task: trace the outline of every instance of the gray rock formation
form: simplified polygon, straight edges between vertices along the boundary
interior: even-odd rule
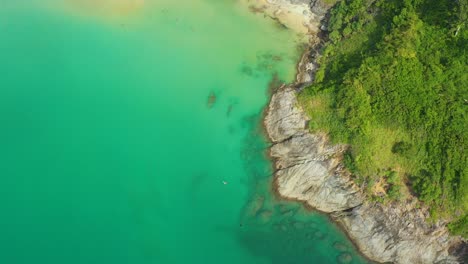
[[[341,159],[345,146],[339,145],[330,145],[325,135],[316,135],[310,134],[307,128],[308,119],[298,105],[295,90],[290,87],[282,87],[272,96],[264,122],[268,134],[273,144],[270,150],[270,155],[275,161],[275,182],[278,193],[283,197],[304,202],[321,211],[329,213],[345,230],[363,254],[373,260],[380,262],[409,263],[461,263],[453,253],[458,247],[463,246],[459,238],[450,237],[443,223],[431,224],[426,223],[427,214],[425,210],[416,208],[414,202],[384,205],[366,201],[362,192],[353,182],[341,163]]]
[[[454,249],[463,246],[459,239],[450,237],[444,225],[440,223],[432,225],[427,224],[426,217],[422,210],[417,209],[410,205],[400,204],[383,205],[376,203],[366,203],[355,208],[348,212],[337,212],[332,215],[344,228],[357,245],[362,253],[372,259],[382,262],[409,263],[460,263],[462,260],[451,254]]]
[[[325,212],[331,212],[345,210],[361,204],[363,200],[358,188],[348,179],[341,176],[342,166],[339,161],[344,146],[332,146],[326,143],[326,137],[322,135],[313,135],[307,132],[307,118],[297,106],[295,92],[290,88],[285,88],[273,95],[265,120],[265,124],[270,138],[274,144],[271,149],[270,154],[276,161],[276,182],[278,192],[285,197],[305,201],[313,207]]]

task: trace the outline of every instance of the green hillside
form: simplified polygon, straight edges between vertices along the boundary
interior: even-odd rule
[[[443,218],[451,221],[450,228],[453,232],[467,237],[468,187],[467,145],[468,73],[468,0],[350,0],[338,2],[332,10],[328,28],[328,40],[323,48],[315,83],[300,94],[299,101],[312,118],[310,130],[328,132],[334,142],[346,143],[351,146],[345,156],[345,163],[355,176],[357,183],[367,189],[370,198],[386,202],[392,200],[403,200],[410,195],[416,195],[422,203],[430,206],[433,219]]]

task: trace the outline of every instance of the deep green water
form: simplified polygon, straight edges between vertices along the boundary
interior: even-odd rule
[[[274,75],[286,82],[293,80],[295,64],[300,55],[300,42],[295,35],[262,16],[249,13],[232,1],[218,0],[149,1],[138,11],[112,14],[50,1],[0,0],[0,264],[45,263],[49,264],[128,263],[136,264],[169,263],[253,263],[335,263],[339,255],[349,251],[353,263],[364,263],[344,234],[323,215],[304,210],[300,205],[277,200],[271,193],[271,165],[265,156],[266,146],[260,124],[261,112],[268,99],[267,88]]]

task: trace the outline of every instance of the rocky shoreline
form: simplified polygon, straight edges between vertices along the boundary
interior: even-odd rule
[[[296,98],[296,90],[290,86],[283,86],[273,94],[264,122],[268,134],[273,144],[270,150],[270,154],[275,163],[275,186],[278,193],[285,198],[300,201],[322,212],[329,213],[332,219],[339,223],[358,248],[366,257],[379,262],[410,263],[462,263],[458,256],[462,241],[455,237],[451,237],[443,223],[429,224],[425,221],[428,216],[427,211],[416,208],[415,201],[399,204],[395,203],[385,205],[375,202],[366,201],[365,197],[360,189],[353,181],[341,162],[342,155],[346,147],[342,145],[331,145],[324,134],[310,134],[307,128],[308,119],[299,107]]]
[[[309,120],[298,104],[296,96],[297,87],[302,87],[313,80],[314,62],[308,61],[310,50],[301,60],[298,66],[297,83],[279,88],[273,94],[265,115],[264,124],[272,145],[269,152],[275,163],[275,187],[278,194],[284,198],[300,201],[318,210],[329,214],[340,225],[362,253],[370,259],[379,262],[410,263],[464,263],[460,256],[466,255],[466,243],[459,238],[450,236],[444,222],[429,224],[426,220],[428,216],[427,210],[418,207],[415,199],[404,202],[384,204],[368,201],[362,191],[353,181],[341,162],[346,146],[330,144],[325,134],[310,134],[307,127]],[[277,14],[292,13],[297,15],[297,10],[308,8],[309,12],[302,12],[302,21],[309,21],[307,33],[312,41],[311,46],[318,43],[317,38],[321,22],[327,11],[326,5],[317,0],[252,0],[271,16]],[[274,17],[287,26],[290,21],[280,17]],[[280,13],[268,11],[281,9]],[[287,11],[293,6],[292,11]]]

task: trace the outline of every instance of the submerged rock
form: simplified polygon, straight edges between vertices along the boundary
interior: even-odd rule
[[[258,213],[258,218],[261,223],[266,223],[270,221],[273,214],[273,212],[268,210],[263,210]]]
[[[289,214],[290,212],[294,213],[296,210],[296,208],[292,208],[290,205],[282,204],[280,205],[278,205],[275,207],[279,213],[284,214]]]
[[[322,240],[326,237],[326,234],[318,230],[316,231],[315,231],[313,235],[315,239]]]
[[[318,226],[319,225],[315,222],[308,222],[307,225],[308,228],[317,228]]]
[[[293,222],[293,227],[296,229],[304,229],[305,226],[304,223],[300,222],[295,222],[294,224]]]
[[[308,239],[315,239],[315,233],[319,231],[316,229],[309,229],[311,230],[306,230],[309,232],[305,234],[305,237]]]
[[[248,213],[248,216],[255,216],[263,206],[265,198],[262,196],[255,196],[250,202],[247,206],[247,208],[246,212]]]
[[[233,109],[233,105],[231,104],[230,104],[227,109],[226,114],[226,116],[230,117],[228,116],[230,116]]]
[[[339,254],[337,258],[337,262],[341,264],[347,264],[352,262],[352,256],[351,254],[347,252],[342,252],[344,253]]]
[[[215,93],[214,92],[210,92],[210,93],[207,100],[207,106],[208,108],[212,108],[216,102],[217,98]]]
[[[343,243],[336,241],[338,242],[334,242],[333,245],[334,248],[339,251],[343,251],[347,250],[346,244],[345,246]]]
[[[295,215],[293,214],[296,213],[292,210],[288,210],[290,211],[286,211],[282,213],[281,214],[283,218],[289,218]]]
[[[241,69],[241,72],[246,75],[248,76],[252,76],[253,74],[253,69],[250,67],[246,65],[243,65]]]
[[[280,226],[281,231],[285,232],[289,230],[288,229],[287,226],[283,224],[283,225]]]

